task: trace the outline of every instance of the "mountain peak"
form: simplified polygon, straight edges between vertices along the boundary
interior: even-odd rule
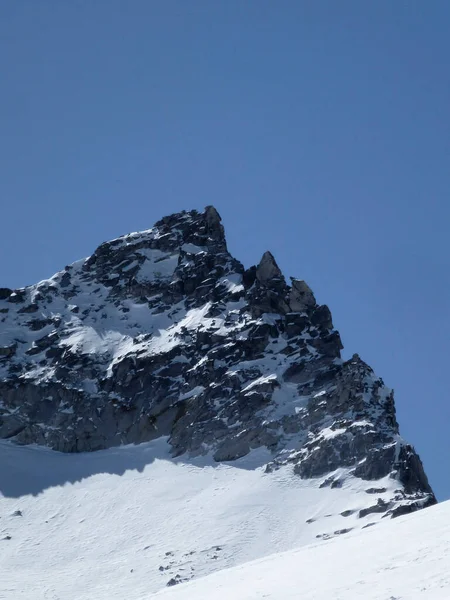
[[[221,223],[221,218],[218,212],[213,206],[208,205],[202,213],[198,212],[197,210],[183,211],[164,217],[155,224],[155,229],[159,230],[159,235],[171,235],[174,240],[180,245],[185,244],[193,244],[214,251],[226,251],[226,245],[224,229]]]
[[[22,444],[36,443],[65,452],[92,451],[113,446],[148,441],[167,435],[173,456],[209,455],[217,462],[238,460],[258,449],[265,452],[264,465],[268,473],[289,465],[300,478],[334,489],[348,482],[370,482],[375,504],[367,514],[394,515],[420,508],[436,501],[415,450],[399,437],[393,394],[365,363],[355,356],[348,362],[341,358],[342,343],[327,306],[318,304],[310,287],[303,280],[292,278],[289,286],[271,252],[264,253],[258,266],[247,269],[228,252],[221,218],[215,207],[209,206],[203,211],[183,211],[160,219],[152,229],[123,236],[100,245],[90,257],[73,264],[47,280],[18,291],[0,289],[0,436]]]
[[[266,251],[263,255],[257,267],[256,272],[256,276],[259,282],[265,285],[270,285],[274,280],[278,283],[285,283],[284,277],[281,270],[276,262],[274,257],[270,251]]]

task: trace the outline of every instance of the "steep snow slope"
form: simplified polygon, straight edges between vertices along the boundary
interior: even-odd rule
[[[128,446],[91,453],[65,454],[34,446],[20,447],[8,441],[0,441],[0,489],[3,496],[0,503],[0,599],[5,600],[137,600],[165,587],[171,580],[182,581],[204,576],[216,571],[307,544],[322,545],[328,537],[344,538],[354,530],[375,523],[371,529],[380,529],[379,536],[360,539],[387,539],[372,555],[383,554],[391,544],[389,531],[381,524],[387,521],[374,498],[390,498],[398,482],[388,477],[376,484],[386,488],[385,493],[373,493],[372,483],[350,476],[344,468],[332,474],[343,482],[340,488],[320,487],[325,478],[302,479],[294,474],[294,465],[285,465],[272,472],[265,472],[268,450],[259,449],[229,464],[219,464],[207,457],[172,459],[166,438],[136,446]],[[218,582],[223,598],[240,597],[239,579],[245,571],[233,571],[233,594],[222,587],[228,579],[227,573]],[[289,568],[289,577],[299,577],[296,587],[304,578],[313,577],[302,560]],[[217,597],[205,583],[192,596],[188,590],[183,598]],[[275,557],[277,573],[289,558]],[[253,586],[260,574],[249,578],[250,589],[261,589]],[[339,558],[339,546],[325,546],[336,550],[331,558]],[[330,558],[327,554],[320,568],[328,568]],[[270,562],[265,566],[252,566],[251,570],[271,568]],[[280,585],[287,576],[281,570]]]
[[[200,580],[157,593],[154,597],[163,600],[265,600],[447,600],[450,596],[450,501],[421,512],[381,524],[375,528],[272,556],[206,577]]]

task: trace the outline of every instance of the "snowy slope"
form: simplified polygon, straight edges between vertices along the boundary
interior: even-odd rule
[[[218,464],[208,457],[172,459],[166,439],[145,444],[110,449],[94,453],[64,454],[38,447],[19,447],[7,441],[0,442],[0,560],[0,599],[103,600],[137,600],[166,587],[170,579],[181,580],[202,577],[216,571],[307,544],[327,544],[323,540],[345,530],[377,523],[373,528],[385,532],[383,512],[359,517],[357,512],[374,504],[374,495],[368,492],[372,483],[338,473],[344,482],[341,488],[320,488],[323,478],[304,480],[293,474],[293,465],[288,465],[268,474],[262,466],[267,460],[266,451],[258,450],[230,464]],[[388,498],[396,482],[388,477],[383,482]],[[350,532],[333,538],[345,538]]]
[[[450,596],[450,501],[391,522],[386,522],[368,530],[279,554],[229,570],[159,593],[154,597],[163,600],[230,600],[299,600],[448,600]]]

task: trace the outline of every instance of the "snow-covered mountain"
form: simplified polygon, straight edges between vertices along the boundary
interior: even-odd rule
[[[258,266],[247,269],[228,252],[219,214],[210,206],[203,212],[189,211],[163,218],[152,229],[103,243],[89,258],[76,262],[47,280],[21,290],[0,289],[0,438],[9,439],[1,444],[0,464],[5,470],[0,490],[4,495],[2,557],[13,598],[36,597],[20,591],[24,581],[39,581],[48,598],[136,598],[160,587],[302,545],[323,540],[436,503],[417,453],[399,435],[392,392],[356,354],[346,362],[339,356],[342,345],[327,306],[318,305],[306,282],[293,278],[289,286],[270,252],[264,254]],[[87,588],[75,594],[67,580],[75,571]],[[37,444],[46,448],[24,448],[17,445]]]

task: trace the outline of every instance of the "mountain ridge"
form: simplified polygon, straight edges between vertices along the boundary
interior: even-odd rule
[[[342,343],[327,306],[318,304],[305,281],[293,278],[289,286],[270,251],[264,254],[259,264],[247,269],[228,252],[220,214],[210,205],[203,212],[185,211],[160,219],[152,229],[123,236],[101,244],[89,258],[78,261],[43,282],[17,290],[0,289],[0,437],[22,444],[35,443],[66,452],[83,452],[168,436],[173,456],[211,454],[217,462],[237,460],[258,448],[267,448],[272,455],[265,468],[268,473],[290,464],[301,479],[321,479],[321,486],[339,488],[348,477],[374,483],[388,476],[399,484],[391,492],[371,484],[374,503],[367,514],[398,515],[436,503],[419,457],[399,435],[393,394],[357,354],[345,362],[341,357]]]

